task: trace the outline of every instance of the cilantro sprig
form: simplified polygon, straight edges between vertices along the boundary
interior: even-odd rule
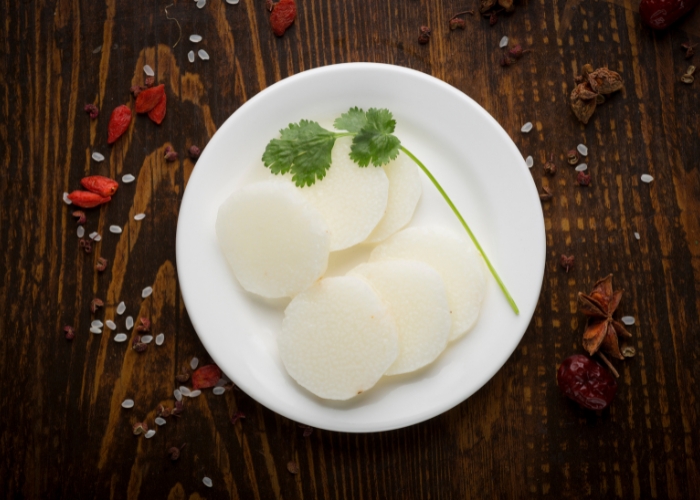
[[[373,166],[379,167],[396,158],[401,151],[414,161],[427,176],[446,201],[466,231],[481,255],[515,313],[519,314],[519,309],[470,228],[443,188],[423,163],[405,147],[394,134],[396,123],[391,112],[386,109],[369,108],[366,112],[357,107],[353,107],[334,121],[334,128],[345,132],[336,132],[325,129],[314,121],[304,120],[291,124],[280,132],[280,138],[273,139],[268,143],[262,158],[265,165],[275,174],[291,173],[293,182],[300,187],[309,186],[324,178],[331,165],[331,153],[337,137],[352,136],[350,158],[361,167]]]

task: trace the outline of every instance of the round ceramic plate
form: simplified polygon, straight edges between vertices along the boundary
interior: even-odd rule
[[[298,422],[322,429],[350,432],[372,432],[399,428],[427,420],[459,404],[477,391],[501,368],[520,341],[533,315],[541,288],[545,258],[545,233],[541,205],[535,185],[518,149],[504,130],[485,110],[458,89],[426,74],[396,66],[368,63],[352,63],[324,67],[300,73],[272,85],[241,106],[222,126],[205,148],[188,182],[179,214],[176,245],[178,274],[185,305],[195,328],[211,357],[241,389],[268,408]],[[265,300],[244,291],[232,274],[216,239],[215,222],[220,204],[258,167],[266,144],[290,123],[309,118],[327,124],[352,106],[386,108],[395,115],[397,136],[432,172],[461,211],[520,308],[520,315],[515,315],[490,274],[479,322],[466,336],[452,343],[434,363],[412,374],[382,378],[374,388],[346,402],[321,400],[298,385],[285,371],[276,346],[276,338],[281,329],[284,309],[290,300]],[[464,231],[445,202],[426,178],[423,193],[411,225],[441,225]],[[366,259],[372,247],[360,246],[350,250],[331,254],[328,275],[340,275]]]

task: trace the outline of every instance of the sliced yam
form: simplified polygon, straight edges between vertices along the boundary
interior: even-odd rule
[[[385,305],[369,284],[357,277],[343,276],[323,279],[294,298],[285,311],[282,332],[278,339],[279,353],[290,376],[306,389],[321,398],[339,400],[347,400],[373,387],[398,356],[398,336],[394,322]]]
[[[410,222],[422,193],[421,174],[417,165],[404,153],[400,153],[398,157],[383,167],[389,181],[388,203],[385,214],[366,240],[367,243],[374,243],[382,241],[404,227]]]
[[[386,371],[384,375],[395,375],[414,371],[434,361],[447,345],[452,323],[445,285],[439,274],[431,266],[419,261],[397,260],[395,261],[381,261],[362,264],[350,271],[348,275],[357,276],[366,280],[387,306],[395,322],[399,337],[399,354],[396,360]]]
[[[217,238],[229,264],[240,283],[246,290],[268,298],[293,296],[311,286],[325,271],[328,263],[330,236],[323,218],[314,207],[310,205],[294,186],[284,180],[272,180],[249,185],[233,193],[220,207],[216,223]]]
[[[331,237],[331,251],[342,250],[364,241],[383,217],[387,206],[389,187],[389,181],[383,168],[371,166],[361,168],[349,158],[351,138],[345,137],[337,140],[332,152],[332,163],[325,177],[311,186],[299,188],[302,194],[322,215],[328,225]]]
[[[452,325],[449,340],[454,340],[462,336],[476,323],[486,290],[486,274],[483,259],[467,236],[442,227],[410,227],[397,233],[376,247],[370,255],[370,262],[402,259],[422,261],[435,269],[441,276],[445,284],[452,317]]]

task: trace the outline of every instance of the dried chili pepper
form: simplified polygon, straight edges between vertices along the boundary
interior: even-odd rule
[[[108,202],[112,199],[109,196],[105,197],[93,192],[76,190],[69,194],[68,197],[72,203],[81,208],[93,208]]]
[[[147,113],[157,106],[165,96],[165,87],[163,83],[157,86],[143,90],[136,97],[135,109],[137,113]]]
[[[131,121],[132,115],[130,108],[125,105],[120,105],[114,109],[110,117],[108,128],[108,144],[112,144],[127,131]]]
[[[117,181],[100,175],[93,175],[81,179],[81,185],[90,192],[97,194],[103,197],[110,197],[115,194],[119,186]]]
[[[270,18],[270,24],[275,35],[279,37],[283,36],[285,32],[293,23],[297,15],[296,4],[295,0],[280,0],[279,2],[273,5],[273,7]]]
[[[193,389],[202,389],[214,387],[220,378],[222,373],[218,366],[214,364],[203,366],[193,372],[192,377],[192,385]]]

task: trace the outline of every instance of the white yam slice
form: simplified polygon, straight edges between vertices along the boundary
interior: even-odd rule
[[[321,213],[329,228],[331,239],[330,250],[335,251],[345,249],[365,240],[382,218],[386,210],[389,190],[389,181],[384,169],[372,166],[360,167],[349,158],[351,137],[337,139],[332,152],[332,163],[325,177],[311,186],[299,188],[304,197]]]
[[[398,157],[383,167],[389,181],[388,203],[385,214],[366,240],[367,243],[374,243],[384,240],[408,224],[412,218],[422,192],[420,168],[406,155],[401,152]]]
[[[288,372],[300,385],[321,398],[339,400],[347,400],[373,387],[398,355],[398,336],[394,322],[386,307],[370,285],[358,277],[342,276],[323,279],[294,298],[285,311],[282,332],[278,339],[279,353]]]
[[[434,268],[441,276],[445,284],[452,317],[452,325],[449,340],[454,340],[464,335],[476,323],[486,290],[486,274],[483,259],[467,236],[442,227],[410,227],[397,233],[376,247],[370,255],[370,262],[401,259],[419,260]]]
[[[323,218],[314,207],[310,205],[292,184],[279,180],[273,180],[249,185],[233,193],[219,208],[216,224],[216,232],[219,243],[237,279],[246,290],[270,298],[293,296],[312,285],[325,271],[328,263],[330,236]]]
[[[367,280],[387,306],[395,322],[399,336],[399,356],[384,374],[393,375],[414,371],[434,361],[447,345],[452,322],[445,286],[441,277],[432,267],[420,261],[396,260],[362,264],[350,271],[348,275],[360,277]]]

